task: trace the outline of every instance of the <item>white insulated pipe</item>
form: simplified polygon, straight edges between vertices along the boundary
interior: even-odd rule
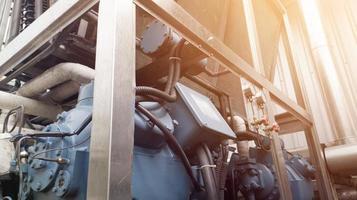
[[[72,89],[77,84],[73,84],[73,82],[77,82],[79,86],[82,83],[88,83],[94,79],[94,70],[90,68],[80,64],[72,63],[61,63],[47,70],[43,73],[37,77],[27,83],[20,88],[17,92],[18,95],[16,95],[4,92],[0,92],[0,108],[5,109],[12,109],[15,107],[22,105],[25,107],[25,113],[28,114],[44,117],[48,119],[55,120],[57,115],[63,110],[60,107],[47,104],[40,101],[34,100],[25,97],[37,97],[43,93],[48,89],[56,86],[62,84],[62,86],[58,89],[54,88],[53,96],[56,98],[63,98],[63,95],[68,95],[70,96],[79,91]],[[66,86],[72,87],[66,92],[61,93],[60,89]]]
[[[330,147],[325,148],[325,153],[326,161],[329,171],[333,174],[355,175],[357,175],[357,145],[355,144],[345,144],[347,145],[342,145]]]
[[[43,94],[38,98],[39,100],[47,102],[62,102],[75,94],[79,91],[81,84],[77,82],[73,81],[68,81],[64,83],[59,85],[54,88],[53,87],[50,91]]]
[[[246,131],[246,127],[245,122],[241,117],[237,116],[233,116],[232,120],[233,130],[233,131],[237,133],[238,132],[242,132]],[[241,156],[244,157],[249,158],[249,146],[248,141],[238,141],[237,144],[237,149]]]
[[[95,74],[94,70],[86,66],[80,64],[74,63],[61,63],[47,70],[43,73],[37,77],[33,79],[21,87],[16,93],[20,95],[26,97],[36,97],[43,93],[48,89],[53,88],[53,87],[68,81],[74,81],[80,83],[88,83],[94,79]]]
[[[25,107],[24,113],[27,114],[44,117],[48,119],[55,120],[57,115],[58,114],[63,111],[62,110],[59,106],[55,106],[51,105],[35,100],[17,95],[1,91],[0,92],[0,108],[9,110],[19,106],[22,105]]]

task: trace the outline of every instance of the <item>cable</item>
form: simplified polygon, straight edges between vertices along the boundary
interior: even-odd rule
[[[56,148],[43,151],[40,152],[35,154],[28,158],[31,159],[36,159],[37,156],[42,154],[50,152],[59,150],[61,151],[66,149],[73,148],[82,144],[89,140],[91,136],[88,136],[88,137],[79,143],[69,146],[60,148]]]
[[[24,106],[22,105],[10,110],[9,110],[6,116],[5,117],[3,125],[3,133],[10,133],[14,131],[19,122],[22,123],[19,126],[19,132],[21,132],[21,129],[23,125],[23,116]],[[16,117],[14,121],[15,121],[13,125],[10,130],[9,132],[8,128],[8,124],[10,116],[12,116],[14,113]]]
[[[196,190],[200,191],[202,190],[201,186],[197,181],[195,178],[191,168],[191,165],[184,151],[179,144],[176,139],[170,132],[164,124],[155,116],[149,111],[145,108],[139,104],[136,104],[136,108],[143,114],[151,120],[164,134],[166,141],[170,147],[171,149],[176,150],[177,155],[178,154],[182,161],[184,165],[185,169],[191,180]]]
[[[18,123],[18,117],[16,113],[18,112],[15,111],[10,111],[6,114],[3,125],[3,129],[2,133],[9,133],[13,132],[16,127]],[[14,115],[12,114],[15,114],[15,122],[9,131],[8,127],[8,123],[10,116]]]
[[[29,119],[26,117],[25,122],[31,129],[36,130],[36,129]]]
[[[205,166],[210,166],[209,159],[207,155],[207,154],[202,146],[199,146],[197,149],[197,155],[199,162],[201,166],[201,170],[204,183],[206,189],[207,197],[208,200],[218,200],[218,194],[217,185],[214,179],[214,172],[212,169],[212,167],[202,167]]]
[[[210,165],[214,165],[215,164],[213,160],[213,158],[211,152],[208,147],[207,144],[204,143],[202,146],[206,154]],[[212,172],[215,184],[216,184],[216,188],[218,186],[217,177],[217,175],[214,169],[212,169]]]
[[[17,135],[12,138],[11,141],[15,141],[25,136],[32,137],[66,137],[75,135],[79,135],[89,124],[92,120],[92,112],[82,123],[79,128],[72,132],[37,132],[29,134],[23,135]]]
[[[147,101],[149,97],[149,99],[158,98],[159,101],[163,100],[169,102],[173,102],[177,100],[176,92],[174,89],[175,86],[180,77],[181,65],[181,60],[180,58],[181,50],[186,40],[182,39],[171,49],[169,60],[169,72],[168,77],[164,91],[151,87],[147,86],[137,86],[136,89],[136,94],[137,96],[135,100],[137,102]]]

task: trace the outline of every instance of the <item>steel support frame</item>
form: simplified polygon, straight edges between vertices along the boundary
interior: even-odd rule
[[[235,53],[218,39],[173,0],[134,0],[135,4],[155,17],[159,19],[174,29],[181,34],[181,36],[194,45],[207,55],[214,59],[222,65],[227,67],[233,74],[244,77],[247,80],[260,88],[266,88],[269,92],[273,100],[301,121],[305,126],[312,126],[312,121],[311,116],[307,111],[287,97],[287,96],[280,91],[267,79],[259,73],[244,60]]]
[[[93,134],[88,186],[88,199],[113,199],[120,196],[124,199],[131,199],[130,182],[132,152],[133,142],[133,128],[135,69],[135,25],[135,9],[132,1],[127,0],[119,1],[101,0],[99,33],[103,36],[98,37],[97,66],[105,72],[96,74],[94,113],[93,120]],[[307,128],[309,147],[312,147],[313,154],[321,165],[321,150],[318,145],[317,135],[312,132],[313,121],[309,113],[303,108],[296,104],[274,87],[272,83],[257,72],[242,59],[209,32],[173,1],[161,0],[134,0],[135,4],[147,11],[154,16],[170,25],[179,32],[189,41],[204,52],[229,69],[235,74],[244,77],[249,81],[262,88],[271,95],[272,99],[301,121]],[[0,75],[4,75],[11,70],[39,48],[46,42],[98,2],[98,0],[68,0],[66,1],[59,1],[43,14],[0,52]],[[334,196],[331,192],[327,182],[325,168],[319,176],[323,180],[321,184],[323,191],[329,194],[326,199],[330,199]],[[127,74],[121,77],[120,74]]]
[[[161,20],[181,34],[185,39],[194,45],[207,55],[211,57],[224,66],[225,66],[233,73],[238,76],[242,76],[255,85],[262,88],[267,97],[270,98],[285,109],[302,123],[306,131],[305,132],[309,147],[312,157],[315,161],[316,167],[318,168],[317,177],[320,195],[325,199],[334,199],[336,196],[323,160],[317,134],[314,131],[313,120],[311,116],[305,108],[306,100],[303,107],[290,100],[287,96],[278,90],[270,81],[260,74],[252,67],[219,40],[175,2],[166,0],[134,0],[135,4],[155,17]],[[275,152],[276,162],[281,164],[279,169],[281,176],[287,175],[281,167],[282,166],[279,152]],[[282,3],[278,0],[272,0],[277,7],[279,11],[285,14],[286,10]],[[290,28],[286,19],[288,15],[284,15],[284,25],[285,31],[289,32]],[[285,184],[287,177],[281,177],[279,181]],[[278,141],[278,134],[273,134],[273,141]],[[289,191],[286,186],[285,189],[280,188],[281,192]],[[289,38],[289,43],[293,42],[290,33]],[[286,198],[291,199],[291,194],[287,194]],[[273,114],[269,117],[274,120]],[[279,145],[275,142],[274,144],[278,148]]]
[[[258,28],[256,24],[255,15],[253,4],[252,0],[242,0],[244,12],[246,23],[249,42],[253,63],[254,68],[259,72],[264,75],[268,74],[264,65],[258,34]],[[292,195],[289,181],[285,164],[285,160],[281,146],[281,143],[277,131],[270,132],[271,142],[271,146],[270,151],[272,155],[272,159],[275,167],[278,184],[281,197],[281,199],[288,200],[292,200]],[[265,105],[270,123],[275,123],[275,116],[273,104],[270,93],[267,89],[263,88],[262,91],[266,99]]]
[[[135,23],[136,7],[131,0],[101,0],[99,6],[96,60],[96,69],[94,95],[93,120],[88,182],[87,195],[87,199],[131,199],[131,175],[134,141],[134,120],[135,98],[135,48],[136,38]]]
[[[306,92],[301,83],[302,79],[298,61],[297,56],[297,52],[295,52],[293,35],[288,14],[287,10],[281,0],[271,0],[281,15],[283,20],[283,30],[282,35],[284,46],[286,53],[290,70],[291,76],[293,81],[297,102],[310,112],[312,112],[306,96]],[[330,177],[324,158],[323,153],[316,130],[314,126],[304,127],[304,131],[308,146],[310,157],[313,163],[317,169],[316,176],[317,184],[319,191],[321,199],[337,199],[337,195]]]
[[[8,72],[10,71],[52,38],[64,28],[77,19],[97,3],[100,1],[98,0],[65,0],[63,1],[59,1],[51,7],[15,38],[8,44],[5,47],[0,53],[0,77],[4,76]]]
[[[96,69],[102,73],[96,73],[95,82],[93,121],[89,170],[87,199],[127,199],[131,199],[131,167],[133,144],[134,122],[135,80],[135,6],[131,0],[112,1],[108,0],[101,0],[97,46]],[[63,0],[54,4],[28,27],[9,43],[0,53],[0,77],[10,71],[66,27],[77,19],[95,5],[100,0]]]
[[[326,162],[323,155],[323,151],[320,144],[318,135],[314,126],[305,127],[304,133],[308,146],[310,157],[313,163],[317,169],[315,176],[321,199],[328,199],[330,200],[337,199],[337,194],[335,190],[327,168]],[[311,109],[307,99],[305,91],[301,84],[300,84],[302,80],[301,73],[298,67],[299,66],[297,56],[297,54],[294,50],[294,44],[293,35],[288,14],[286,8],[282,9],[281,8],[284,25],[283,38],[286,51],[288,57],[290,70],[292,77],[297,100],[305,108],[309,111],[311,111]],[[281,5],[283,3],[277,3]],[[274,0],[277,1],[281,0]]]

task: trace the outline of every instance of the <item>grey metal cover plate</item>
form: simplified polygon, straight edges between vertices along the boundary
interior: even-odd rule
[[[235,134],[226,122],[217,109],[210,99],[206,96],[180,83],[176,83],[176,88],[178,92],[200,126],[214,131],[225,135],[232,138],[236,138]]]

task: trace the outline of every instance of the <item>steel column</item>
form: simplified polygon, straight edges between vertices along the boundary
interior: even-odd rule
[[[327,169],[326,163],[324,159],[322,150],[318,136],[315,127],[311,125],[311,127],[305,129],[305,136],[307,141],[310,157],[313,163],[317,167],[316,178],[321,200],[322,199],[337,199],[337,195]],[[298,66],[297,57],[293,47],[294,42],[289,20],[287,13],[283,13],[283,19],[285,31],[283,32],[285,39],[285,46],[288,56],[291,60],[289,61],[291,66],[291,73],[293,73],[294,88],[297,90],[296,95],[298,102],[302,104],[307,110],[311,111],[310,107],[304,94],[306,94],[300,84],[302,78]]]
[[[193,44],[203,52],[209,56],[217,60],[216,61],[225,66],[235,75],[242,76],[252,83],[259,87],[267,89],[271,95],[273,100],[292,114],[307,126],[311,126],[312,122],[310,114],[304,109],[291,100],[271,83],[270,81],[260,74],[246,62],[218,39],[174,1],[162,0],[134,0],[135,3],[150,14],[166,23],[180,33],[187,40]]]
[[[94,97],[93,124],[92,128],[87,199],[131,199],[131,178],[134,126],[135,81],[135,45],[136,41],[135,22],[135,6],[131,0],[101,0],[99,7],[96,64],[96,74],[95,78]]]

